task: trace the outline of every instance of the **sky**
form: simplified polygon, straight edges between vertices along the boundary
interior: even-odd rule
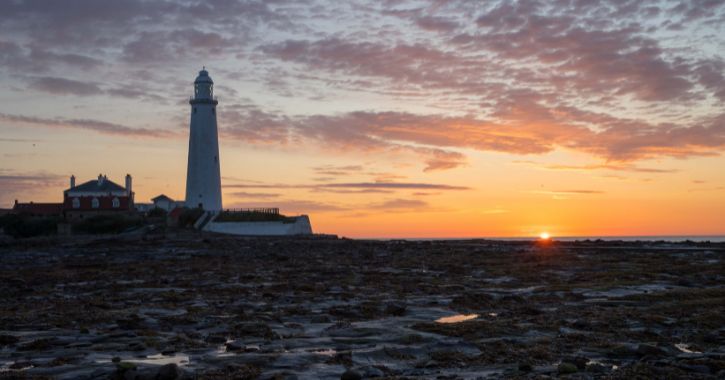
[[[219,100],[218,117],[224,207],[279,207],[284,214],[310,214],[314,231],[352,237],[480,237],[535,236],[545,231],[555,236],[668,235],[725,235],[725,0],[680,1],[611,0],[491,1],[244,1],[238,0],[186,1],[7,0],[0,3],[0,207],[12,208],[13,201],[59,202],[72,174],[82,183],[102,173],[121,185],[126,172],[133,176],[136,202],[145,202],[162,193],[179,200],[184,198],[192,82],[203,65],[211,73]]]

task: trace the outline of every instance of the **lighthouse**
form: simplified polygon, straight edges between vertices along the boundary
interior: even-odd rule
[[[185,205],[190,208],[199,208],[209,211],[217,211],[222,209],[220,167],[216,113],[217,100],[213,95],[213,82],[205,68],[200,71],[194,82],[194,96],[190,98],[191,111]]]

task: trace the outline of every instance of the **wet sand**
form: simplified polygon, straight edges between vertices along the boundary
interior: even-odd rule
[[[182,234],[141,240],[108,239],[22,242],[0,246],[0,379],[177,379],[341,379],[369,378],[406,379],[567,378],[725,378],[725,243],[603,242],[510,242],[475,240],[447,241],[361,241],[342,239],[260,239],[188,234]]]

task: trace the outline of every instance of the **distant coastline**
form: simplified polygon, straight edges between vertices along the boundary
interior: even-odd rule
[[[555,236],[551,239],[558,241],[577,241],[592,240],[615,241],[622,241],[633,242],[637,241],[652,242],[656,241],[675,242],[693,241],[694,242],[725,242],[725,235],[653,235],[649,236],[645,235],[642,236]],[[406,237],[393,238],[359,237],[353,239],[360,240],[380,240],[384,241],[397,240],[420,241],[437,241],[482,240],[515,241],[535,241],[539,238],[533,237],[464,237],[418,238],[404,238]]]

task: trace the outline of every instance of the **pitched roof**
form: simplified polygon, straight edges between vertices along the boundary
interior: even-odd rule
[[[97,180],[91,180],[71,188],[66,191],[83,192],[105,192],[122,191],[126,191],[126,189],[110,180],[106,179],[100,182]]]
[[[163,194],[157,196],[156,197],[151,199],[152,201],[163,200],[174,201],[171,198]]]

